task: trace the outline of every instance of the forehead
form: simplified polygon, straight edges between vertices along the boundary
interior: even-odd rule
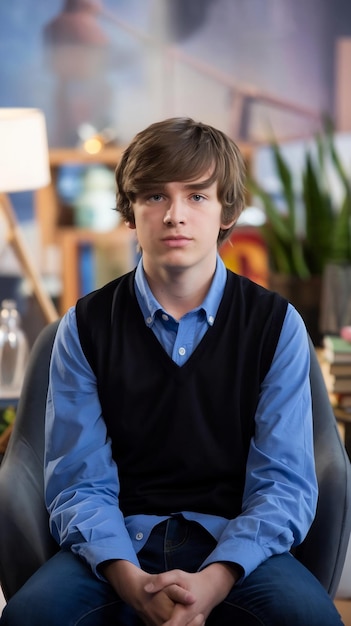
[[[153,190],[157,188],[158,190],[177,189],[187,190],[198,189],[210,189],[217,190],[217,180],[214,180],[211,171],[207,171],[203,174],[195,177],[191,179],[184,180],[158,181],[157,180],[153,181],[151,180],[146,183],[144,187],[144,191]]]
[[[164,185],[164,189],[185,191],[200,190],[211,190],[215,191],[217,188],[217,181],[211,181],[207,178],[202,177],[189,181],[176,181],[167,183]]]

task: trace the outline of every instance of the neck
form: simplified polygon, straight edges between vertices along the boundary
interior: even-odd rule
[[[197,272],[194,267],[189,274],[189,271],[169,270],[162,268],[158,268],[154,271],[144,266],[145,274],[151,290],[158,301],[165,310],[176,319],[178,320],[188,312],[200,305],[203,301],[210,287],[215,271],[216,264],[214,263],[212,270],[204,276],[202,272]]]

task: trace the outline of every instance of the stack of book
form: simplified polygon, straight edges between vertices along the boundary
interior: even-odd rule
[[[351,411],[351,342],[346,340],[339,336],[333,335],[326,335],[323,340],[324,347],[323,352],[324,362],[325,366],[323,368],[328,392],[334,396],[336,405],[342,408],[346,411]]]

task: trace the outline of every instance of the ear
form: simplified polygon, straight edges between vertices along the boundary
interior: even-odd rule
[[[236,222],[236,219],[234,219],[229,222],[230,223],[221,223],[220,228],[222,230],[227,230],[233,226]]]
[[[135,223],[134,221],[126,221],[125,223],[127,227],[133,230],[137,229],[136,228]]]

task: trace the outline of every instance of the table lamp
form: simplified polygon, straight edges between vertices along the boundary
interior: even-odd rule
[[[0,213],[5,219],[8,229],[8,242],[12,247],[24,271],[32,286],[33,292],[48,323],[58,318],[58,314],[51,299],[43,287],[40,275],[27,248],[23,235],[17,221],[8,193],[12,192],[31,191],[49,185],[50,178],[49,158],[45,119],[43,113],[39,109],[16,108],[0,108]]]

